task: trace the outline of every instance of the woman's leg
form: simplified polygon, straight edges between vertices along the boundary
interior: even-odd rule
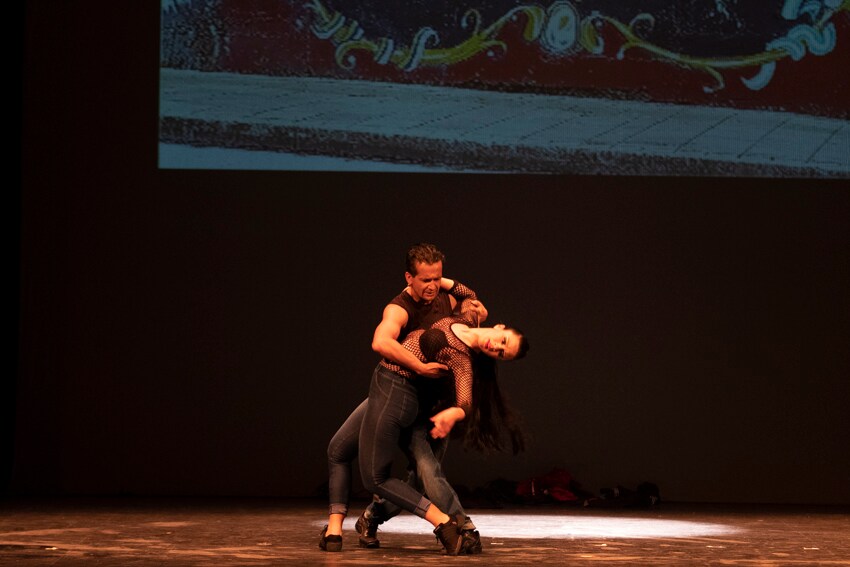
[[[351,466],[358,453],[358,443],[361,426],[368,407],[368,400],[364,400],[349,416],[330,441],[327,452],[328,458],[329,482],[329,517],[327,535],[340,535],[342,531],[342,523],[348,511],[351,483]]]

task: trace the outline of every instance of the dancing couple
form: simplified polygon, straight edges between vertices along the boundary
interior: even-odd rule
[[[489,314],[472,290],[458,282],[442,277],[443,254],[431,244],[418,244],[408,251],[405,277],[408,286],[385,307],[382,319],[375,331],[372,346],[383,358],[373,372],[368,398],[354,410],[329,442],[329,519],[320,536],[319,548],[326,551],[342,551],[342,523],[348,512],[352,462],[358,457],[364,487],[376,497],[355,525],[361,547],[378,548],[377,526],[404,509],[426,520],[434,527],[434,534],[449,556],[482,551],[479,532],[462,508],[456,494],[442,472],[440,463],[447,447],[448,437],[458,423],[463,425],[465,446],[486,452],[506,449],[506,437],[515,453],[524,448],[524,437],[514,415],[503,399],[496,380],[496,361],[522,359],[529,345],[520,331],[503,326],[479,327]],[[401,445],[411,463],[407,482],[391,476],[394,451]]]

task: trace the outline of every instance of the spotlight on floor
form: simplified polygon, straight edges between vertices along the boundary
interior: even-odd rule
[[[544,514],[475,514],[472,519],[482,535],[491,538],[523,538],[527,539],[548,538],[579,539],[606,538],[631,539],[660,538],[686,538],[725,535],[739,533],[741,529],[720,524],[679,520],[630,517],[552,515]],[[431,528],[423,519],[410,515],[401,515],[381,525],[380,530],[387,533],[409,534],[430,533]],[[345,529],[353,529],[356,518],[345,521]]]

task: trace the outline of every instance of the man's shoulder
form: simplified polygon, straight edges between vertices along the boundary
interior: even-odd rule
[[[403,290],[403,291],[393,298],[390,301],[387,306],[395,305],[403,308],[406,310],[415,307],[416,303],[410,294]]]
[[[404,290],[391,300],[388,305],[398,305],[404,308],[414,309],[429,308],[435,305],[445,302],[449,302],[452,296],[447,291],[440,289],[435,299],[428,303],[418,301],[411,296],[408,292]]]

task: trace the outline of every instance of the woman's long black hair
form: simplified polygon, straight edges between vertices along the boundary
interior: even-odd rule
[[[509,438],[512,452],[516,454],[525,449],[525,435],[517,416],[500,390],[497,378],[497,363],[495,359],[482,353],[476,353],[472,355],[473,371],[473,384],[472,407],[465,420],[464,447],[487,453],[507,450],[505,438]]]
[[[525,449],[525,435],[518,418],[501,392],[498,384],[496,359],[485,354],[472,352],[473,388],[470,412],[462,422],[464,429],[464,447],[486,453],[506,451],[505,440],[509,437],[513,455]],[[436,329],[429,329],[420,336],[420,348],[428,361],[440,361],[440,352],[445,349],[458,350],[450,346],[443,331]],[[514,330],[522,338],[517,358],[524,356],[528,349],[528,343],[522,333]]]

